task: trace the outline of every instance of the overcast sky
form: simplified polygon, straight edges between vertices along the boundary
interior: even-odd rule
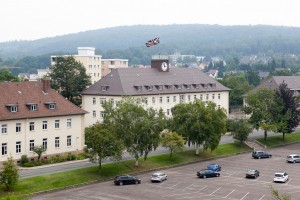
[[[14,40],[32,40],[41,38],[104,28],[127,25],[148,24],[155,24],[159,25],[172,24],[208,24],[231,25],[255,25],[259,24],[300,27],[300,0],[150,0],[50,0],[0,0],[0,42]]]

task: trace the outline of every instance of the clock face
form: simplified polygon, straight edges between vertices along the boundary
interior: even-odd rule
[[[162,72],[163,71],[167,71],[168,69],[168,64],[165,62],[164,61],[161,65]]]

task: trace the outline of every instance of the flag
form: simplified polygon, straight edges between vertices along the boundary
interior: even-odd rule
[[[145,43],[147,47],[152,47],[150,46],[156,45],[160,43],[160,38],[158,37],[153,39],[152,39]]]

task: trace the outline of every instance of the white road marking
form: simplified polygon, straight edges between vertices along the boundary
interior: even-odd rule
[[[247,194],[243,196],[240,200],[242,200],[250,193],[248,192]]]
[[[211,193],[210,195],[212,195],[216,192],[222,188],[218,188],[218,189]]]
[[[234,192],[236,190],[232,190],[229,194],[224,197],[225,198],[226,198]]]
[[[263,199],[265,195],[264,195],[258,200],[262,200]]]

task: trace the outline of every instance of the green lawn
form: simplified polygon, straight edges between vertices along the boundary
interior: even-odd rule
[[[300,132],[296,132],[296,133],[285,134],[285,140],[283,140],[282,134],[278,133],[278,135],[270,137],[267,137],[267,141],[265,144],[264,139],[265,138],[258,139],[259,142],[267,146],[268,147],[277,147],[282,145],[291,143],[296,142],[300,142]]]
[[[58,173],[28,178],[19,180],[19,183],[14,192],[9,194],[12,195],[18,195],[31,194],[36,192],[58,188],[62,188],[78,184],[100,180],[108,180],[119,174],[129,174],[152,170],[163,167],[174,166],[181,164],[195,162],[210,158],[236,154],[250,151],[250,148],[244,145],[237,143],[227,144],[219,145],[217,149],[213,152],[200,150],[200,155],[195,155],[195,150],[191,150],[187,151],[174,153],[171,161],[169,155],[170,154],[159,155],[150,157],[145,161],[142,159],[139,160],[139,167],[134,166],[135,162],[134,160],[124,161],[102,165],[101,173],[99,170],[98,166],[89,167],[87,168],[79,169]],[[1,190],[0,190],[0,196],[9,195]],[[12,197],[11,199],[16,199]]]

